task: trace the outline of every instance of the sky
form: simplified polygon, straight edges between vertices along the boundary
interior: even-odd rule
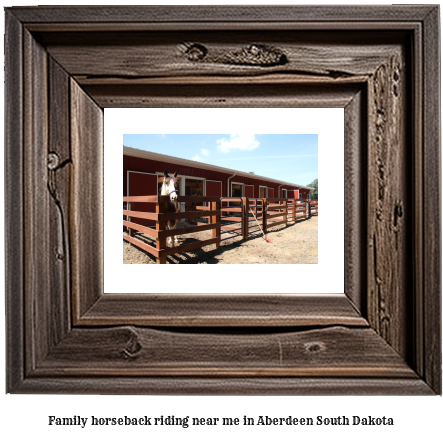
[[[313,134],[123,134],[123,144],[126,146],[186,159],[193,160],[245,172],[254,172],[255,174],[297,184],[308,185],[318,178],[318,134]]]

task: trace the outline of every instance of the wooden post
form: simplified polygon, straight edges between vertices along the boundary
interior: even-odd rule
[[[262,219],[262,223],[263,233],[266,234],[267,232],[267,198],[263,198],[263,208]]]
[[[156,241],[156,248],[157,250],[166,249],[167,245],[166,244],[166,237],[162,237],[164,238],[157,238]],[[156,222],[156,229],[157,231],[161,231],[166,229],[166,221],[162,221],[160,216]],[[165,203],[163,202],[158,202],[157,200],[156,207],[156,213],[159,214],[164,213],[165,209]],[[156,262],[158,264],[166,264],[166,256],[162,256],[164,257],[157,257]]]
[[[243,204],[242,213],[242,221],[243,229],[242,236],[243,234],[243,239],[247,239],[248,238],[249,226],[249,198],[243,196],[242,201],[242,206]]]
[[[241,218],[242,234],[242,238],[245,239],[245,207],[246,199],[247,198],[243,197],[241,199]]]
[[[133,229],[128,227],[128,229],[129,233],[128,233],[130,237],[133,237],[134,233],[134,231]],[[128,202],[128,210],[131,211],[133,210],[133,204],[132,202]],[[132,219],[129,215],[128,218],[128,222],[132,222]]]
[[[221,221],[220,214],[212,216],[209,216],[211,224],[212,223],[218,223],[218,226],[214,229],[212,231],[212,238],[215,238],[220,237],[220,223]],[[219,201],[215,202],[211,202],[211,210],[220,210],[221,208],[221,203],[222,202]],[[220,245],[219,241],[218,243],[215,243],[215,246],[217,249]]]
[[[284,209],[282,210],[285,212],[284,219],[286,223],[285,224],[286,227],[288,224],[288,202],[286,198],[283,202]]]

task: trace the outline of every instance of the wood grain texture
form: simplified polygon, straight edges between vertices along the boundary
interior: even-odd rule
[[[101,107],[131,107],[135,108],[144,107],[218,107],[231,108],[235,107],[254,108],[264,108],[269,107],[272,100],[272,106],[277,108],[312,107],[345,107],[350,101],[360,86],[356,84],[345,83],[325,84],[320,83],[301,85],[295,87],[291,84],[273,84],[259,85],[252,83],[244,83],[240,82],[221,85],[190,83],[163,85],[87,85],[83,87]]]
[[[424,78],[424,100],[423,141],[424,146],[423,153],[423,214],[423,230],[425,234],[423,238],[423,269],[422,274],[424,290],[423,311],[421,318],[422,329],[423,349],[421,353],[424,362],[423,375],[430,386],[441,393],[442,388],[441,373],[442,366],[441,345],[442,336],[441,325],[441,277],[437,274],[441,272],[441,192],[436,188],[441,188],[441,123],[440,102],[441,98],[440,69],[440,63],[437,55],[440,51],[440,39],[432,36],[438,33],[440,25],[440,16],[438,8],[434,8],[426,18],[423,38],[426,41],[422,74]],[[433,190],[426,190],[431,186]]]
[[[170,395],[184,394],[191,395],[284,395],[288,396],[299,395],[315,396],[334,395],[434,395],[433,391],[421,379],[401,379],[365,377],[353,378],[337,378],[245,377],[206,378],[202,377],[133,377],[99,377],[89,376],[85,378],[61,377],[29,378],[17,389],[16,393],[60,393],[61,387],[66,392],[72,394],[137,394]]]
[[[5,214],[5,291],[6,315],[6,348],[8,352],[6,359],[6,385],[9,390],[13,390],[19,387],[23,382],[25,349],[23,343],[24,336],[23,309],[25,287],[23,275],[24,267],[23,260],[24,256],[23,211],[24,207],[23,194],[23,126],[24,122],[21,96],[23,96],[23,80],[22,25],[9,11],[5,11],[5,125],[4,145],[5,149],[5,210],[9,213]]]
[[[26,236],[24,258],[25,268],[24,275],[26,288],[30,293],[26,294],[24,305],[25,326],[26,364],[28,372],[36,367],[36,363],[44,358],[54,344],[52,327],[48,323],[52,317],[52,305],[50,293],[50,287],[51,281],[49,267],[51,263],[50,256],[49,231],[48,227],[50,212],[49,213],[51,199],[47,187],[48,182],[47,177],[48,100],[47,77],[48,70],[47,55],[43,47],[36,42],[29,33],[25,31],[23,36],[24,68],[24,88],[23,92],[24,102],[24,119],[29,122],[25,124],[23,133],[24,165],[24,215],[23,220],[24,232]],[[33,123],[38,117],[42,123]]]
[[[331,44],[331,34],[325,32],[322,40],[319,32],[311,42],[305,32],[283,31],[267,35],[262,32],[245,31],[241,32],[171,32],[129,33],[123,41],[119,34],[93,33],[83,35],[83,39],[78,39],[72,44],[70,34],[59,33],[42,37],[49,53],[75,76],[93,77],[119,81],[150,77],[201,76],[233,76],[252,77],[264,74],[291,74],[306,75],[316,78],[336,78],[363,75],[373,71],[392,53],[392,46],[401,43],[404,37],[395,36],[395,41],[384,45],[383,40],[392,41],[392,36],[373,34],[373,44],[366,33],[364,43],[358,44],[358,35],[353,35],[354,45],[351,53],[346,46],[346,38],[343,34],[336,44]],[[252,47],[264,47],[280,52],[285,58],[284,64],[271,65],[253,64],[254,55],[249,62],[235,59],[237,53],[248,50]],[[189,56],[189,48],[196,44],[204,48],[206,55],[201,59],[194,59]],[[304,41],[294,45],[293,40]],[[49,37],[56,38],[55,44]]]
[[[405,106],[405,85],[406,77],[402,53],[397,53],[380,65],[369,82],[368,93],[369,108],[368,121],[368,156],[367,160],[368,178],[368,195],[367,199],[368,219],[368,227],[367,231],[368,245],[367,263],[368,269],[368,317],[371,324],[386,340],[405,356],[408,347],[407,330],[408,299],[411,282],[409,265],[407,232],[408,228],[407,212],[410,208],[410,194],[407,171],[408,155],[408,145],[404,131],[406,124],[407,113],[401,111]]]
[[[136,325],[159,326],[242,327],[261,327],[265,326],[280,327],[320,326],[341,325],[351,327],[367,327],[367,321],[361,317],[346,297],[342,294],[310,295],[297,294],[291,295],[237,294],[224,295],[192,294],[105,294],[81,318],[78,325],[108,325],[130,323]]]
[[[71,79],[70,87],[71,137],[72,181],[70,199],[70,226],[72,265],[71,275],[73,302],[73,318],[77,319],[103,294],[103,156],[103,112],[79,86]]]
[[[414,240],[412,246],[413,252],[411,257],[414,269],[414,313],[413,311],[414,324],[412,332],[414,337],[413,348],[414,352],[411,358],[414,367],[419,375],[423,376],[425,355],[423,354],[424,350],[423,325],[425,291],[423,277],[424,272],[423,261],[424,256],[423,249],[425,234],[423,226],[424,222],[423,211],[424,213],[423,198],[423,183],[424,179],[423,172],[423,140],[424,136],[423,127],[423,120],[424,104],[423,97],[424,84],[422,78],[423,70],[423,53],[424,45],[422,32],[414,33],[412,53],[415,60],[414,66],[412,71],[417,80],[412,83],[412,98],[413,106],[412,110],[415,114],[414,121],[412,125],[412,132],[414,144],[418,146],[413,149],[413,161],[416,165],[413,170],[414,184],[414,194],[413,201],[414,211],[413,224]]]
[[[213,331],[178,331],[122,326],[108,328],[75,329],[53,349],[35,371],[33,375],[109,375],[142,376],[167,375],[184,376],[195,375],[211,377],[222,376],[287,376],[352,377],[356,376],[375,377],[418,378],[396,352],[370,328],[352,329],[341,327],[329,327],[296,331],[268,333],[250,333],[237,330],[233,332],[221,331],[214,336]]]
[[[440,216],[434,212],[440,201],[440,191],[429,192],[424,188],[440,183],[440,129],[438,97],[439,84],[438,7],[398,7],[320,7],[76,8],[11,8],[7,10],[6,100],[8,109],[6,138],[7,186],[6,206],[13,206],[7,221],[8,392],[32,392],[274,394],[441,394],[440,319]],[[103,161],[103,107],[344,107],[346,122],[346,194],[351,204],[346,210],[346,292],[349,297],[235,296],[209,296],[103,295]],[[203,48],[188,50],[197,41]]]
[[[431,5],[418,5],[405,7],[400,5],[394,6],[363,6],[355,5],[351,7],[341,6],[271,6],[257,5],[251,8],[247,6],[199,6],[195,8],[183,8],[179,6],[113,7],[81,7],[75,6],[60,8],[47,6],[39,7],[10,7],[11,12],[21,21],[29,23],[79,23],[83,24],[98,23],[134,23],[141,22],[154,23],[168,22],[173,23],[190,22],[195,28],[200,22],[213,24],[219,22],[229,25],[236,22],[253,24],[260,23],[264,26],[269,25],[275,22],[279,24],[287,22],[293,23],[309,21],[314,23],[329,22],[349,22],[359,23],[362,27],[367,22],[375,21],[386,22],[418,21],[423,19],[436,8]]]
[[[363,317],[367,317],[367,295],[361,292],[366,288],[366,222],[365,207],[367,176],[366,170],[367,148],[365,121],[367,117],[367,110],[366,93],[362,90],[356,94],[346,107],[344,112],[345,122],[345,157],[344,214],[346,230],[344,234],[345,256],[345,293],[352,301]]]
[[[69,224],[70,190],[72,159],[71,161],[70,134],[70,104],[69,100],[70,92],[69,86],[70,78],[66,71],[59,66],[53,59],[49,57],[48,64],[49,89],[48,94],[48,115],[49,119],[48,132],[47,161],[47,188],[51,198],[49,210],[49,255],[52,261],[49,265],[51,280],[50,288],[52,315],[51,320],[54,327],[54,342],[57,343],[69,331],[71,324],[70,302],[71,298],[70,279],[71,272]]]

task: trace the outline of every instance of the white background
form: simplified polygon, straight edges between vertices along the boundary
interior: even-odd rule
[[[173,282],[176,293],[199,293],[199,285],[211,284],[213,293],[226,293],[226,281],[213,282],[214,278],[224,279],[235,277],[235,285],[230,292],[241,292],[270,293],[275,290],[275,279],[283,276],[297,278],[297,288],[289,287],[282,293],[344,293],[344,216],[337,213],[337,200],[344,192],[344,110],[340,108],[327,109],[321,108],[300,109],[290,108],[235,108],[231,109],[213,108],[189,108],[155,109],[105,109],[105,164],[104,169],[105,191],[104,196],[105,222],[105,292],[171,293],[175,290],[163,287],[164,276],[176,275],[180,278],[198,278],[198,281]],[[310,265],[222,265],[130,265],[122,263],[121,214],[122,180],[117,176],[122,168],[122,150],[123,134],[190,134],[195,133],[195,120],[199,120],[199,134],[218,133],[289,134],[318,134],[318,155],[321,190],[320,198],[321,212],[318,217],[319,225],[319,263]],[[318,281],[320,277],[329,279],[331,286],[326,288]],[[260,131],[264,125],[267,131]],[[277,146],[274,154],[279,154]],[[263,240],[262,245],[270,245]],[[296,177],[291,182],[297,183]]]
[[[361,438],[366,437],[388,437],[439,436],[442,432],[442,421],[443,403],[441,397],[241,397],[202,397],[182,396],[170,397],[156,396],[75,396],[53,395],[0,395],[0,429],[2,436],[11,437],[19,436],[54,437],[96,437],[105,434],[107,438],[118,437],[130,433],[132,437],[165,437],[173,434],[177,436],[207,437],[209,433],[214,437],[225,437],[227,433],[231,436],[243,437],[252,434],[259,438],[277,435],[283,437],[305,436],[320,437]],[[369,415],[392,416],[395,420],[395,427],[330,427],[326,428],[268,427],[250,429],[238,428],[234,429],[216,428],[186,429],[176,428],[154,429],[134,428],[127,430],[119,427],[99,429],[81,429],[77,427],[47,427],[47,415],[70,416],[74,415],[91,416],[115,416],[126,415],[139,416],[145,414],[149,416],[162,415],[223,416],[240,417],[244,414],[251,416],[264,415],[285,416],[289,415],[302,416]],[[304,0],[299,4],[356,4],[358,1],[319,2]],[[4,300],[0,300],[0,328],[4,330]],[[4,360],[0,364],[0,392],[4,390]],[[5,358],[4,336],[0,336],[0,355]],[[29,5],[33,2],[12,1],[3,5]],[[271,3],[257,0],[243,0],[241,4]],[[389,4],[389,2],[365,0],[365,4]],[[4,265],[0,263],[1,283],[4,284]],[[113,4],[110,0],[102,1],[96,0],[94,4]],[[278,4],[296,4],[298,2],[279,0]],[[0,187],[3,192],[3,175],[0,175]],[[0,232],[0,243],[3,243],[4,234]],[[148,4],[135,1],[131,4]],[[51,2],[58,5],[62,2]],[[4,166],[0,166],[1,173]],[[0,69],[1,76],[4,70]]]

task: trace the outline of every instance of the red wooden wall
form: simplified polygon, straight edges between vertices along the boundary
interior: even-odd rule
[[[216,181],[206,181],[206,196],[217,196],[221,197],[222,195],[222,187],[220,182]]]
[[[156,175],[137,172],[129,172],[127,179],[130,190],[128,196],[157,196],[157,177]],[[152,203],[133,203],[132,208],[134,211],[155,213],[157,207]],[[155,226],[155,221],[147,219],[136,218],[132,218],[132,221],[143,226]]]
[[[258,196],[259,195],[255,196],[256,190],[254,186],[255,185],[245,185],[244,192],[245,197],[249,198],[253,198]]]
[[[158,161],[123,155],[123,196],[127,196],[127,170],[131,171],[151,173],[162,172],[166,169],[170,173],[177,171],[179,175],[184,175],[188,177],[197,177],[204,178],[208,180],[221,181],[223,198],[227,196],[227,184],[228,178],[232,176],[234,172],[230,173],[225,173],[188,166],[179,165]],[[233,181],[254,186],[254,197],[259,197],[259,185],[274,189],[272,197],[278,196],[278,188],[280,184],[237,175],[229,180]],[[289,199],[291,189],[294,190],[296,186],[284,185],[279,189],[287,189]],[[301,189],[304,195],[310,192],[305,189]],[[246,190],[252,193],[252,187]]]
[[[288,199],[299,199],[299,192],[300,194],[301,192],[301,197],[300,199],[307,199],[309,194],[309,190],[305,189],[301,189],[291,190],[288,189],[287,191],[287,195]],[[284,188],[286,187],[288,186],[284,186]]]

